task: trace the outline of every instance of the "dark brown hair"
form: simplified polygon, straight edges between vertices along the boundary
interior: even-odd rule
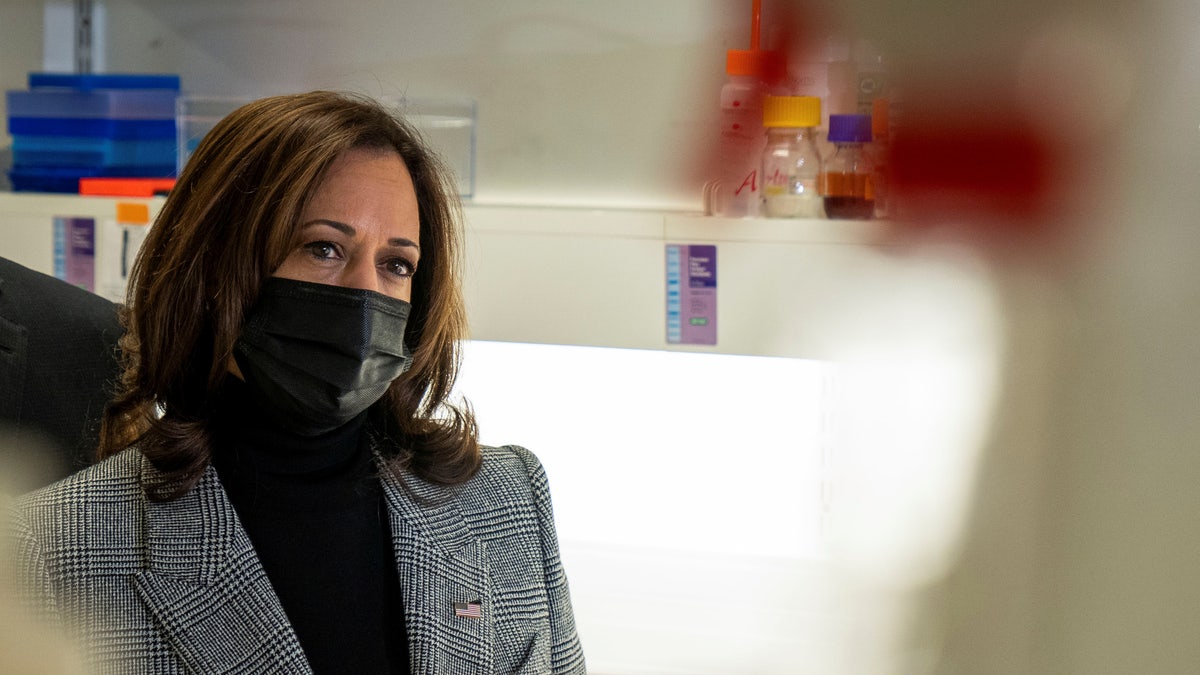
[[[372,408],[373,427],[382,433],[394,469],[408,469],[420,477],[441,484],[457,484],[473,476],[481,463],[474,418],[469,408],[450,405],[448,398],[456,376],[466,324],[461,288],[461,215],[456,190],[442,164],[410,126],[379,103],[363,97],[328,91],[260,99],[229,114],[205,136],[186,166],[153,225],[132,270],[123,319],[127,332],[121,343],[125,365],[120,392],[105,412],[98,457],[107,457],[134,443],[162,474],[162,482],[148,487],[154,499],[175,499],[193,486],[212,459],[210,418],[214,394],[228,375],[227,365],[246,316],[264,281],[285,259],[305,205],[336,158],[348,150],[362,148],[396,150],[411,175],[418,203],[422,257],[412,283],[412,308],[404,339],[414,355],[411,370],[393,382],[385,397]]]

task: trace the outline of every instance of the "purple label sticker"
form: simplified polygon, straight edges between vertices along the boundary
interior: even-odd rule
[[[715,245],[690,245],[668,244],[666,248],[667,344],[692,344],[717,345],[717,249]]]
[[[72,284],[94,292],[95,272],[95,219],[89,218],[55,217],[53,221],[54,229],[54,266],[55,276]]]

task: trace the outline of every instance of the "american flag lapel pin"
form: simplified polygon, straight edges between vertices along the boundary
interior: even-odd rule
[[[464,618],[481,618],[482,614],[482,604],[480,599],[475,600],[463,603],[458,602],[454,603],[454,616]]]

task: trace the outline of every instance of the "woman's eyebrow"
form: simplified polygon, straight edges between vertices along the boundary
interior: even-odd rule
[[[306,222],[301,225],[302,229],[308,228],[314,225],[322,224],[336,229],[346,235],[352,237],[356,235],[357,231],[351,225],[337,221],[326,219],[315,219],[310,221]]]
[[[313,225],[322,224],[331,227],[350,237],[356,236],[357,232],[351,225],[338,221],[327,219],[315,219],[302,224],[300,228],[305,229]],[[411,247],[420,250],[419,245],[411,239],[400,237],[388,238],[388,244],[392,246],[401,247]]]

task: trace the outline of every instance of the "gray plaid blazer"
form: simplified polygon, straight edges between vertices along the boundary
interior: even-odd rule
[[[149,502],[141,485],[156,471],[134,447],[70,477],[20,499],[10,514],[19,570],[24,576],[24,598],[65,623],[86,649],[97,673],[305,673],[311,670],[279,601],[234,510],[211,466],[194,489],[175,502]],[[438,487],[407,475],[404,488],[386,471],[383,482],[403,600],[413,672],[432,675],[502,673],[583,673],[585,667],[559,554],[546,476],[536,456],[521,447],[484,448],[483,469],[469,483],[453,488]],[[481,618],[456,616],[454,604],[480,600]]]

